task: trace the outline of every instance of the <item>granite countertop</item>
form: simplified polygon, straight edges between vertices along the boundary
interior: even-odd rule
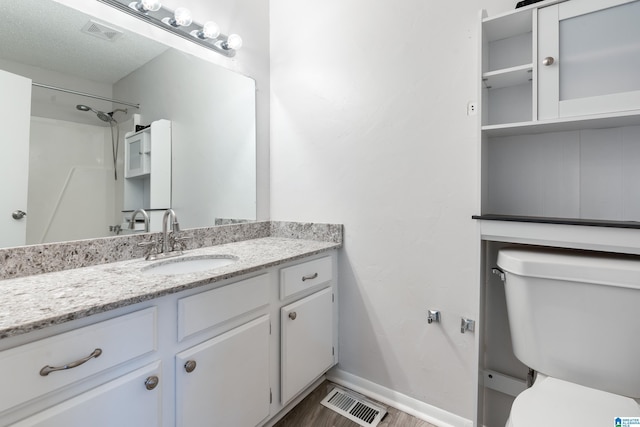
[[[137,303],[231,278],[341,247],[340,243],[277,237],[267,237],[185,251],[184,255],[229,255],[239,258],[236,262],[210,271],[175,275],[141,274],[141,270],[153,263],[170,261],[146,261],[141,258],[0,281],[3,296],[0,300],[0,339],[18,335],[57,324]]]

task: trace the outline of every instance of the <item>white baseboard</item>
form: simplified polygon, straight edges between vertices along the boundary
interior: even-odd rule
[[[326,374],[327,379],[339,385],[402,411],[422,420],[426,421],[439,427],[473,427],[472,421],[446,411],[367,380],[349,373],[340,369],[334,368]]]

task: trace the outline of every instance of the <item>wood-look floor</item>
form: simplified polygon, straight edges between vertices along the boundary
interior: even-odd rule
[[[358,424],[323,406],[320,403],[332,389],[334,385],[326,381],[319,386],[273,427],[359,427]],[[386,416],[378,426],[381,427],[437,427],[433,425],[390,407],[387,407],[388,414]]]

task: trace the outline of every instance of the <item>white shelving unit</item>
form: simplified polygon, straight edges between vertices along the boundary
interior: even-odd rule
[[[160,231],[162,216],[165,210],[171,207],[171,122],[167,120],[159,120],[152,123],[150,127],[135,133],[127,133],[125,140],[135,138],[142,133],[149,133],[150,153],[143,153],[149,156],[149,172],[132,177],[124,179],[124,223],[127,223],[133,211],[137,209],[145,209],[150,217],[150,231]],[[125,156],[125,163],[130,159]],[[137,220],[142,218],[138,216]]]
[[[479,73],[480,83],[481,201],[479,223],[482,253],[479,343],[480,367],[477,425],[504,425],[512,402],[529,370],[512,353],[503,285],[491,271],[496,262],[498,249],[507,245],[540,245],[640,255],[640,154],[640,95],[635,58],[639,58],[640,31],[634,23],[640,22],[640,0],[547,0],[493,17],[481,13],[480,56]],[[595,41],[587,37],[594,26],[607,35]],[[634,52],[611,59],[623,44]],[[634,81],[603,84],[608,72],[612,80],[630,78]],[[594,93],[590,86],[607,89],[610,93]],[[576,68],[575,57],[588,60]],[[570,80],[572,91],[563,91]],[[584,25],[574,25],[584,18]],[[597,52],[589,52],[597,45]]]

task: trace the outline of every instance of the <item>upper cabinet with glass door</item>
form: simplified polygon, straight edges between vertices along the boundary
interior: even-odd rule
[[[482,77],[483,85],[482,120],[483,130],[496,135],[524,130],[542,132],[590,127],[615,126],[640,123],[640,0],[546,0],[499,16],[482,19]]]
[[[640,1],[620,0],[579,0],[541,8],[538,15],[538,50],[539,54],[538,89],[538,119],[545,119],[636,110],[640,109]]]

